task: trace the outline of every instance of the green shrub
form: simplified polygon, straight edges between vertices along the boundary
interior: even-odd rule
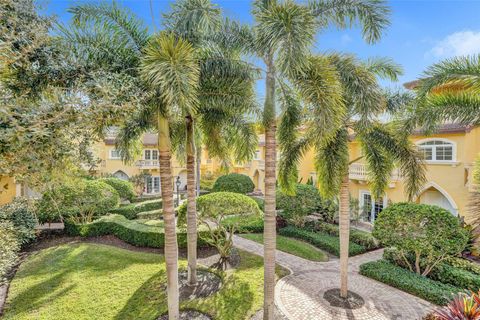
[[[416,273],[427,275],[435,265],[445,257],[454,256],[462,252],[468,241],[468,234],[460,225],[458,219],[448,211],[439,207],[422,204],[408,203],[396,203],[383,210],[378,216],[375,222],[373,234],[384,246],[395,247],[402,253],[406,255],[415,255],[415,263],[410,264],[410,268],[414,269]]]
[[[428,275],[428,277],[434,280],[472,291],[478,291],[480,288],[480,276],[477,274],[468,270],[461,267],[453,266],[448,263],[448,261],[437,263]],[[393,248],[388,248],[384,250],[383,257],[384,259],[405,269],[408,269],[408,265],[403,257],[401,256],[399,251]],[[409,263],[414,263],[414,256],[410,254],[405,256]],[[472,263],[471,262],[464,260],[468,263]],[[467,266],[469,264],[461,264]]]
[[[157,200],[161,199],[161,196],[146,196],[142,197],[137,197],[131,200],[131,203],[137,203],[149,201],[153,200]]]
[[[277,189],[276,196],[276,207],[278,210],[282,210],[281,216],[286,219],[289,223],[300,227],[304,225],[305,217],[313,213],[326,214],[326,211],[330,210],[330,205],[326,202],[324,203],[317,188],[311,185],[301,184],[297,184],[295,194],[293,195],[288,195],[280,189]]]
[[[162,209],[158,209],[156,210],[140,212],[138,213],[136,218],[139,219],[161,219],[163,214],[163,210]]]
[[[212,189],[213,192],[231,192],[243,194],[246,194],[254,191],[255,186],[253,182],[249,176],[235,173],[231,173],[226,175],[220,176],[215,182]]]
[[[262,212],[265,210],[265,203],[264,198],[262,198],[255,196],[251,196],[251,198],[255,201]]]
[[[279,230],[279,234],[282,235],[299,239],[304,240],[312,244],[317,247],[337,256],[341,255],[340,254],[340,247],[339,238],[324,233],[314,232],[292,226],[288,226]],[[349,256],[354,256],[366,252],[366,248],[350,241],[349,248]]]
[[[160,210],[162,207],[162,201],[157,199],[136,203],[125,205],[115,209],[111,210],[110,213],[118,214],[122,215],[131,220],[137,218],[138,214],[142,212],[147,212],[155,210]]]
[[[73,236],[92,237],[107,235],[113,235],[126,242],[136,246],[159,248],[164,248],[165,235],[163,227],[147,225],[133,220],[129,220],[123,216],[119,215],[108,215],[101,218],[90,223],[82,224],[76,224],[68,220],[65,225],[65,232],[69,235]],[[187,245],[187,236],[185,231],[177,230],[177,239],[179,248],[185,248]],[[200,226],[199,231],[199,236],[208,237],[208,230]],[[200,238],[198,244],[200,246],[205,246],[208,244]]]
[[[374,279],[414,295],[431,302],[440,305],[446,304],[452,296],[462,291],[462,289],[430,279],[404,269],[385,260],[379,260],[362,264],[360,267],[360,274]]]
[[[463,269],[469,271],[478,275],[480,275],[480,265],[469,260],[457,257],[448,257],[445,261],[445,263],[449,264],[449,265]]]
[[[12,222],[16,230],[16,233],[20,244],[24,245],[34,240],[36,236],[34,230],[37,223],[37,220],[35,216],[35,207],[32,201],[30,201],[24,198],[15,198],[12,202],[1,207],[0,208],[0,221],[8,221]]]
[[[372,234],[368,232],[355,229],[350,229],[350,241],[365,247],[368,250],[373,250],[379,248],[379,242],[374,238]],[[334,236],[339,237],[339,229],[338,225],[333,225],[335,224],[328,223],[321,221],[314,221],[307,223],[307,227],[316,231],[318,231]]]
[[[88,222],[97,217],[104,215],[114,208],[118,206],[120,199],[117,191],[109,185],[99,180],[81,180],[74,183],[61,185],[44,193],[38,205],[38,218],[41,223],[58,221],[70,219],[83,222]]]
[[[264,219],[262,215],[257,216],[246,216],[248,217],[240,216],[233,216],[225,218],[222,223],[226,228],[230,229],[234,224],[237,233],[259,233],[263,232],[264,228]]]
[[[133,185],[131,182],[112,177],[110,178],[104,178],[99,180],[113,187],[118,193],[121,199],[124,200],[132,201],[136,196]]]
[[[3,284],[6,280],[5,278],[10,270],[16,262],[18,257],[17,254],[20,249],[21,243],[19,240],[19,236],[14,225],[11,221],[4,221],[0,221],[0,285]]]

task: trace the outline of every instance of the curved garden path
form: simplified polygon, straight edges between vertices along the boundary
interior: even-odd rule
[[[365,301],[365,305],[359,309],[349,310],[333,307],[323,299],[323,295],[326,290],[339,287],[339,261],[336,257],[327,262],[312,262],[277,250],[276,256],[278,264],[289,269],[292,273],[278,281],[276,286],[275,301],[278,308],[288,320],[311,320],[315,319],[332,320],[354,319],[358,320],[397,319],[419,320],[436,306],[419,298],[361,275],[359,273],[359,266],[366,262],[380,259],[382,255],[382,250],[378,250],[350,258],[349,263],[349,289],[363,297]],[[234,236],[234,243],[236,247],[263,256],[263,245],[257,243],[238,236]]]

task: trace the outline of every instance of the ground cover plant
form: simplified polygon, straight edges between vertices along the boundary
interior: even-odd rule
[[[326,253],[320,250],[314,246],[306,242],[292,238],[287,237],[279,235],[277,235],[276,242],[277,246],[277,250],[289,253],[308,260],[315,261],[319,261],[323,262],[328,261],[328,257]],[[263,244],[263,234],[242,234],[241,236],[247,239]]]
[[[113,319],[119,320],[126,319],[152,320],[167,312],[165,287],[166,283],[165,265],[163,256],[156,254],[136,252],[98,244],[68,244],[46,249],[31,255],[21,266],[11,284],[4,316],[5,320],[50,319],[62,320]],[[238,268],[219,273],[224,281],[220,291],[209,297],[181,302],[180,308],[196,309],[209,315],[215,319],[226,320],[242,320],[251,317],[263,304],[263,269],[262,258],[240,251],[240,264]],[[179,267],[185,270],[186,262],[180,259]],[[285,275],[285,269],[276,269],[279,276]]]
[[[339,256],[340,252],[340,245],[339,238],[324,233],[316,232],[311,231],[300,228],[293,226],[288,226],[279,230],[279,234],[284,236],[291,237],[303,240],[308,242],[317,247],[330,253],[334,255]],[[354,256],[366,252],[366,248],[362,246],[352,242],[350,242],[349,247],[349,256]]]

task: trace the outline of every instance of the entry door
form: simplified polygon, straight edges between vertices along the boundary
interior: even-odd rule
[[[160,177],[149,176],[144,179],[146,179],[145,184],[145,193],[148,194],[156,194],[160,192]]]
[[[367,221],[373,223],[378,215],[384,208],[386,206],[385,199],[382,197],[373,201],[373,199],[370,192],[364,191],[361,192],[360,203],[360,210],[361,210],[365,213],[366,217],[365,217]]]

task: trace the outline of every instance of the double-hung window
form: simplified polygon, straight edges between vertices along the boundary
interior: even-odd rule
[[[144,160],[158,160],[158,150],[154,149],[148,149],[144,150]]]
[[[110,152],[110,157],[108,158],[113,159],[121,159],[120,154],[120,152],[119,151],[115,149],[111,149]]]

